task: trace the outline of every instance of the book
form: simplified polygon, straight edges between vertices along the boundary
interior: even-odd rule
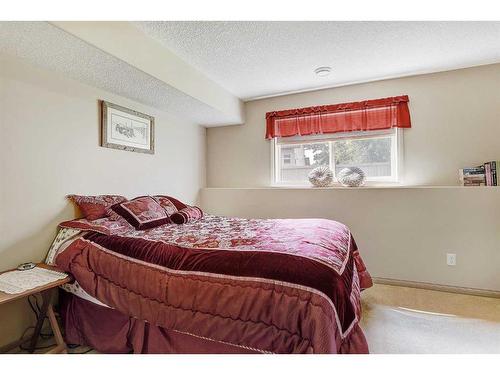
[[[491,161],[484,164],[485,170],[486,185],[489,186],[497,186],[499,185],[498,176],[498,169],[500,166],[500,162],[498,161]]]
[[[459,177],[460,185],[465,186],[500,186],[500,160],[486,162],[482,165],[474,167],[467,167],[459,170]]]
[[[482,179],[465,179],[461,181],[461,185],[464,186],[485,186],[486,184],[484,178],[480,178]]]
[[[469,175],[480,174],[484,174],[485,172],[485,168],[483,164],[482,166],[465,168],[459,170],[464,176]]]
[[[464,168],[459,170],[459,180],[462,186],[482,186],[486,185],[486,176],[485,165],[480,166]]]
[[[486,186],[492,186],[491,166],[490,162],[488,162],[484,164],[485,174]]]
[[[492,177],[492,186],[498,186],[498,165],[499,167],[498,161],[494,161],[490,162]]]

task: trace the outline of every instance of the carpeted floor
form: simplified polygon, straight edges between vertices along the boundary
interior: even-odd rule
[[[378,284],[362,293],[363,307],[363,316],[361,324],[367,338],[371,353],[393,354],[404,353],[427,353],[432,354],[451,353],[455,354],[470,353],[500,353],[500,299],[482,297],[412,288],[383,285]],[[87,347],[77,347],[68,350],[72,354],[96,354],[97,352]],[[52,344],[53,339],[39,341],[39,345],[44,346]],[[18,348],[11,353],[27,353]],[[42,353],[47,349],[36,351]]]
[[[371,353],[395,354],[400,353],[423,353],[434,354],[451,353],[455,354],[470,353],[500,353],[500,299],[441,292],[420,289],[382,285],[377,285],[363,292],[363,316],[361,324],[368,340]]]

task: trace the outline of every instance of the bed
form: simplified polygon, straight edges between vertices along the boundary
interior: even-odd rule
[[[205,214],[201,218],[180,225],[168,223],[151,228],[139,230],[116,218],[106,217],[95,220],[80,219],[63,222],[51,247],[46,261],[73,275],[76,282],[66,287],[61,297],[61,313],[68,343],[89,345],[105,353],[368,353],[368,346],[359,324],[361,313],[360,292],[372,283],[350,231],[344,224],[324,219],[248,219],[221,217]]]

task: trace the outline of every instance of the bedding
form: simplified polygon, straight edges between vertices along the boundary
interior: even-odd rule
[[[92,196],[72,195],[68,195],[67,198],[74,202],[78,207],[84,217],[89,220],[94,220],[108,216],[107,209],[111,206],[115,204],[127,201],[127,198],[117,195],[102,195]]]
[[[360,290],[371,286],[371,278],[364,265],[349,229],[341,223],[322,219],[287,219],[265,220],[231,218],[205,215],[198,220],[179,225],[166,224],[143,231],[108,218],[97,223],[84,219],[68,221],[60,224],[63,229],[75,232],[58,246],[52,247],[48,259],[64,270],[71,273],[84,293],[69,302],[65,313],[66,331],[81,333],[83,325],[92,332],[94,346],[107,340],[96,339],[97,332],[83,312],[100,315],[115,314],[128,323],[115,332],[120,348],[110,349],[113,345],[95,349],[123,352],[128,348],[136,352],[229,352],[312,353],[367,353],[368,347],[358,323],[361,315]],[[81,299],[85,294],[98,301],[100,305]]]
[[[170,216],[160,203],[151,196],[142,196],[122,203],[118,203],[110,207],[109,209],[122,217],[137,229],[146,229],[156,227],[170,222],[169,216]]]
[[[170,219],[173,223],[178,224],[183,224],[194,221],[200,219],[203,215],[203,213],[201,209],[195,206],[189,206],[178,211],[172,215],[171,214]]]
[[[163,207],[163,208],[167,213],[170,216],[179,210],[183,209],[184,208],[188,206],[174,198],[167,196],[157,195],[152,197]]]

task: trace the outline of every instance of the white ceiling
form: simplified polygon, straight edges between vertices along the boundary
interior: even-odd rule
[[[46,22],[0,22],[0,53],[18,57],[31,64],[44,68],[85,83],[176,115],[194,123],[208,126],[241,123],[241,120],[229,117],[225,114],[179,90],[127,63]]]
[[[401,76],[448,70],[477,65],[500,62],[500,22],[265,22],[155,22],[134,22],[133,24],[235,95],[246,100],[259,97]],[[318,77],[312,71],[317,67],[327,65],[334,69],[329,77]]]
[[[27,62],[179,116],[194,123],[209,126],[240,124],[245,120],[230,111],[223,111],[210,100],[203,84],[208,77],[234,100],[240,110],[241,102],[229,93],[246,100],[269,96],[387,78],[454,69],[463,67],[500,62],[500,22],[209,22],[169,22],[137,22],[131,23],[145,33],[139,32],[130,23],[124,22],[138,37],[134,43],[153,43],[161,51],[165,47],[182,59],[180,63],[193,65],[201,77],[191,80],[191,91],[180,88],[133,64],[120,59],[117,54],[95,45],[47,22],[0,22],[0,53],[17,56]],[[146,55],[150,60],[158,62],[159,69],[166,74],[179,74],[186,81],[188,68],[179,73],[172,73],[171,62],[156,50]],[[333,73],[327,77],[318,77],[313,72],[316,67],[326,65],[333,66]],[[112,24],[98,30],[98,37],[111,38]],[[84,31],[96,31],[95,24],[80,25]],[[192,95],[197,90],[205,96]]]

